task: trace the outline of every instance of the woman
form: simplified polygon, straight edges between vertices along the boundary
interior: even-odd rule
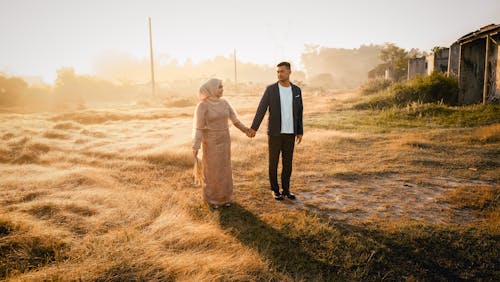
[[[201,178],[203,199],[210,204],[213,208],[217,208],[222,205],[229,206],[233,200],[233,184],[231,162],[231,146],[228,121],[229,120],[240,130],[246,134],[249,129],[239,121],[234,110],[226,100],[221,98],[223,94],[222,80],[213,78],[209,80],[200,87],[199,97],[200,101],[196,108],[194,118],[194,124],[193,153],[196,159],[201,145],[203,151],[202,166],[202,174]]]

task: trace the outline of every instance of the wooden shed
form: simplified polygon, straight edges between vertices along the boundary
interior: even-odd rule
[[[500,25],[492,24],[459,38],[456,43],[459,47],[458,52],[458,71],[459,93],[458,100],[459,104],[489,103],[500,99],[500,60],[498,44],[500,41]],[[449,69],[448,74],[454,71]],[[450,54],[452,49],[450,47]]]

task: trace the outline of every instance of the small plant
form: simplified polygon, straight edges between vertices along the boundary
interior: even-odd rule
[[[446,77],[443,73],[435,72],[428,76],[418,77],[405,83],[400,83],[393,85],[390,89],[395,98],[396,103],[400,106],[405,106],[410,103],[414,102],[429,103],[443,103],[449,105],[456,105],[458,100],[458,81],[454,78]]]
[[[367,82],[361,88],[361,93],[366,95],[371,94],[371,98],[355,105],[354,109],[360,110],[369,109],[378,110],[394,108],[408,107],[416,104],[420,105],[432,103],[442,105],[456,105],[458,100],[458,81],[454,78],[446,77],[443,73],[435,72],[428,76],[417,77],[410,81],[402,83],[393,83],[389,80],[378,79]]]
[[[376,78],[368,81],[360,87],[360,90],[363,95],[368,95],[377,93],[386,89],[392,85],[393,84],[392,80],[390,80],[382,78]]]

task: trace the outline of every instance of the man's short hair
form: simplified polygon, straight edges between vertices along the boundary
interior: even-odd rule
[[[289,62],[279,62],[281,63],[277,64],[277,67],[285,66],[286,67],[289,69],[291,69],[291,66]]]

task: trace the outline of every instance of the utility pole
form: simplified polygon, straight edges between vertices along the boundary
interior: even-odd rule
[[[154,72],[154,62],[153,53],[152,36],[151,21],[151,17],[148,18],[149,24],[149,34],[150,52],[150,60],[151,74],[151,78],[152,94],[153,98],[157,98],[156,95],[155,81]]]
[[[238,89],[237,72],[237,64],[236,53],[236,49],[234,49],[234,73],[235,87],[235,91],[239,90]]]

